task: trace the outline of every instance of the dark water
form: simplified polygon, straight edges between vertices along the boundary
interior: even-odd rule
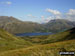
[[[51,35],[53,33],[50,32],[46,32],[48,33],[24,33],[14,34],[17,36],[23,36],[21,37],[26,36],[34,36],[45,35]]]

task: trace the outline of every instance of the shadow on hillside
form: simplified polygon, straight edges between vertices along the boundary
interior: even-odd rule
[[[75,34],[75,28],[70,29],[71,33],[70,31],[71,34]]]
[[[69,30],[70,32],[71,33],[67,36],[68,40],[75,39],[75,27]]]

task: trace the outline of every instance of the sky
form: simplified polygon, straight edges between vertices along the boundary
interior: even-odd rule
[[[0,0],[0,16],[12,16],[19,19],[20,20],[24,21],[28,21],[39,22],[39,23],[43,22],[47,22],[53,19],[66,19],[74,21],[75,19],[75,0]]]

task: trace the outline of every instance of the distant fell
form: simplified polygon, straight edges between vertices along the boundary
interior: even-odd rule
[[[55,20],[50,20],[48,23],[44,24],[44,27],[50,31],[53,32],[59,32],[64,31],[71,28],[75,27],[75,22],[63,19],[53,19]]]
[[[30,33],[35,32],[51,32],[55,33],[62,32],[66,30],[74,27],[75,26],[75,22],[63,19],[57,19],[51,20],[47,23],[43,24],[41,24],[34,22],[22,21],[18,19],[11,16],[12,17],[4,16],[0,16],[0,28],[1,28],[9,32],[10,33],[14,34],[19,33],[28,33],[32,32]]]

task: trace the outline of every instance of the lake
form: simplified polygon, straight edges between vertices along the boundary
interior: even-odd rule
[[[47,32],[43,33],[22,33],[16,34],[14,35],[22,37],[25,36],[34,36],[45,35],[50,35],[54,33],[49,32],[45,33]]]

